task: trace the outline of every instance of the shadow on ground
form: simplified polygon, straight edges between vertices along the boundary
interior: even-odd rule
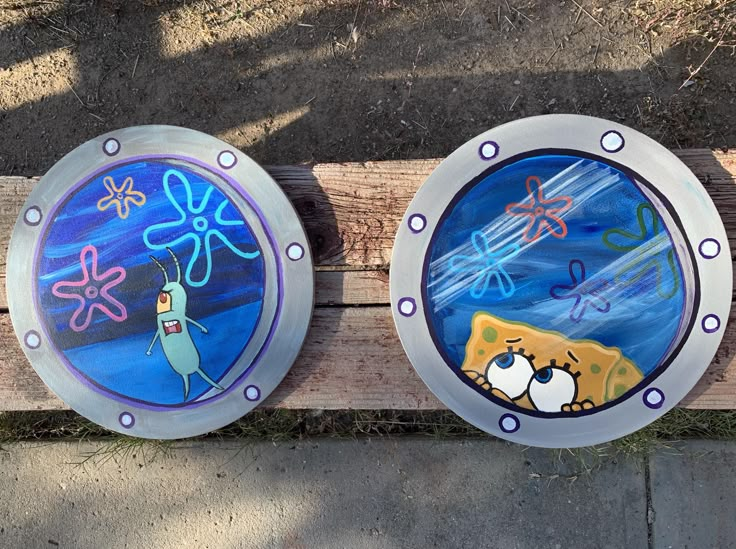
[[[731,48],[718,48],[688,88],[679,89],[689,74],[686,67],[698,67],[713,46],[697,38],[670,49],[667,34],[644,32],[647,20],[632,14],[627,2],[612,2],[582,10],[577,2],[545,2],[533,7],[518,2],[450,1],[395,2],[388,0],[318,2],[272,1],[256,3],[250,9],[237,2],[140,2],[67,0],[63,2],[5,2],[0,35],[0,172],[6,175],[38,175],[79,144],[99,134],[124,126],[153,123],[185,126],[211,133],[234,144],[263,164],[440,157],[489,127],[526,116],[554,112],[590,114],[616,120],[642,131],[670,147],[725,147],[735,142],[736,130],[733,119],[736,73]]]
[[[605,460],[590,469],[572,455],[532,449],[522,452],[520,447],[492,441],[441,442],[411,439],[398,442],[380,439],[359,441],[314,441],[306,443],[182,444],[173,457],[148,462],[138,453],[76,466],[86,453],[100,448],[95,443],[16,446],[11,453],[0,455],[0,488],[15,495],[0,503],[0,543],[7,546],[118,547],[329,548],[358,547],[384,548],[469,547],[647,547],[647,507],[645,467],[642,459]]]

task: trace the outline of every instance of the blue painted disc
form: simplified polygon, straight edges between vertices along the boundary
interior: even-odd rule
[[[528,444],[544,446],[573,446],[608,441],[650,422],[676,403],[690,390],[709,363],[722,336],[731,296],[731,267],[725,231],[712,202],[693,174],[673,154],[634,130],[603,120],[567,114],[527,119],[501,126],[471,140],[438,166],[411,202],[396,238],[391,273],[391,296],[397,329],[411,362],[435,394],[455,411],[486,431]]]
[[[85,144],[58,163],[32,193],[14,232],[10,273],[11,313],[18,332],[35,334],[21,339],[32,363],[51,388],[82,413],[108,427],[140,436],[171,438],[194,435],[232,421],[263,400],[285,374],[303,340],[311,313],[313,278],[306,236],[288,200],[264,171],[239,151],[210,136],[178,128],[155,126],[124,129]],[[31,272],[30,285],[17,272]],[[34,253],[18,255],[24,243]],[[280,325],[285,318],[292,322],[291,330]],[[297,305],[294,294],[307,298]]]

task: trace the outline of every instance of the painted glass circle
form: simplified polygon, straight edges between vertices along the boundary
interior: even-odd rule
[[[440,400],[468,421],[490,433],[525,444],[550,447],[568,447],[602,443],[634,431],[661,416],[688,394],[710,363],[723,336],[731,302],[732,270],[725,230],[710,197],[687,167],[674,155],[644,135],[610,121],[575,115],[548,115],[511,122],[475,137],[439,164],[418,191],[399,226],[391,261],[390,284],[392,311],[402,345],[418,374]]]
[[[296,212],[277,184],[255,162],[226,143],[200,132],[168,126],[145,126],[121,129],[83,144],[58,162],[32,191],[15,226],[8,253],[8,301],[14,329],[31,364],[46,384],[75,411],[104,426],[130,435],[151,438],[179,438],[201,434],[234,421],[259,404],[276,388],[294,361],[307,334],[314,298],[314,277],[308,241]]]
[[[543,414],[592,413],[624,397],[661,366],[679,341],[688,322],[683,271],[690,268],[687,243],[678,237],[679,248],[672,235],[680,235],[675,223],[668,229],[658,200],[649,198],[640,177],[604,161],[571,153],[541,153],[515,159],[478,178],[457,195],[436,228],[426,256],[424,272],[425,314],[434,340],[448,364],[468,386],[500,404]],[[641,339],[656,324],[656,337]]]
[[[152,405],[181,406],[216,396],[226,389],[221,383],[250,340],[261,314],[266,280],[262,249],[244,217],[217,186],[217,177],[195,166],[158,159],[145,159],[112,167],[80,184],[56,210],[43,235],[35,275],[38,311],[49,339],[79,379],[115,396]],[[114,355],[114,360],[100,362],[104,355]]]

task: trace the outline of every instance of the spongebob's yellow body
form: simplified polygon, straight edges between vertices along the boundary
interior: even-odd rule
[[[644,378],[639,368],[616,347],[608,347],[591,340],[572,340],[557,332],[540,329],[525,323],[505,320],[485,312],[478,312],[473,317],[471,335],[467,342],[462,371],[482,388],[500,398],[511,401],[523,408],[552,412],[574,412],[602,405],[619,397],[635,386]]]

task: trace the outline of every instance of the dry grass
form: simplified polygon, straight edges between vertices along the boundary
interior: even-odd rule
[[[642,31],[656,35],[667,34],[673,45],[683,44],[694,39],[701,39],[711,43],[721,42],[723,47],[736,47],[736,0],[638,0],[627,11],[638,19]]]
[[[278,443],[315,439],[320,437],[357,439],[365,436],[380,437],[429,437],[443,440],[493,437],[473,427],[451,412],[256,410],[233,424],[195,440],[216,440],[246,447],[257,440]],[[604,465],[622,459],[640,459],[656,451],[677,448],[679,442],[693,438],[736,440],[736,411],[688,410],[678,408],[638,432],[606,444],[575,449],[551,450],[569,473],[561,479],[573,482],[591,474]],[[157,460],[176,457],[177,441],[137,439],[108,431],[72,412],[7,412],[0,414],[0,450],[10,450],[9,445],[22,441],[50,442],[56,440],[74,441],[93,440],[100,442],[92,452],[81,454],[75,466],[95,466],[110,460],[121,461],[132,459],[141,464],[150,464]],[[525,447],[517,446],[521,455],[526,451]]]
[[[223,440],[265,440],[270,441],[299,440],[316,437],[355,438],[366,436],[425,436],[437,438],[489,438],[487,434],[475,428],[451,412],[346,411],[261,410],[256,410],[240,420],[201,438],[215,438]],[[109,453],[122,453],[144,448],[160,453],[172,449],[167,442],[134,439],[113,433],[85,419],[73,412],[5,412],[0,415],[0,443],[5,444],[19,441],[84,440],[110,440],[110,445],[99,452],[103,457]],[[607,444],[580,450],[579,453],[600,456],[644,454],[684,439],[697,438],[736,440],[736,411],[690,410],[677,408],[642,430]]]

